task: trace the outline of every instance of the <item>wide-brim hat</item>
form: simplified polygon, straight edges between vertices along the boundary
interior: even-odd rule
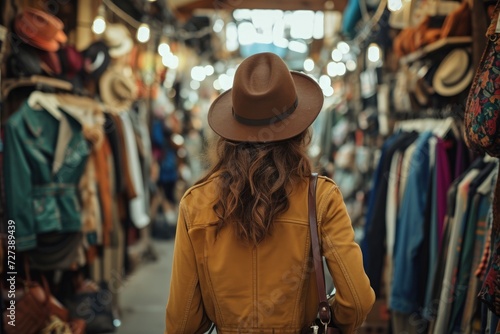
[[[125,75],[123,68],[117,66],[104,72],[99,81],[99,90],[102,101],[109,106],[118,109],[122,109],[130,106],[133,101],[137,98],[137,87],[133,77]]]
[[[134,44],[129,32],[127,28],[122,24],[108,24],[108,25],[103,35],[103,39],[109,48],[109,55],[113,58],[117,58],[129,53],[132,49]]]
[[[322,90],[316,81],[307,75],[289,70],[283,60],[274,53],[259,53],[245,59],[237,68],[234,79],[233,88],[221,94],[211,105],[208,114],[208,125],[220,136],[231,141],[246,142],[273,142],[291,138],[306,130],[313,122],[321,110],[324,99]]]
[[[446,56],[440,63],[435,72],[432,81],[432,85],[436,93],[444,97],[448,97],[457,95],[466,89],[471,84],[474,74],[470,53],[466,50],[462,48],[456,48],[449,52]]]
[[[58,50],[60,46],[60,43],[66,43],[67,37],[63,30],[64,26],[61,20],[50,14],[40,10],[32,8],[27,8],[15,18],[14,29],[18,37],[24,42],[39,49],[50,52],[54,52]]]
[[[111,61],[111,58],[109,54],[109,49],[107,45],[102,41],[98,41],[91,44],[87,49],[83,51],[83,68],[84,72],[94,80],[98,80],[108,67]]]
[[[413,81],[414,79],[413,89],[411,93],[417,103],[417,107],[424,107],[429,105],[431,98],[435,93],[435,92],[432,86],[432,79],[437,68],[437,65],[430,62],[427,62],[418,64],[415,71]]]

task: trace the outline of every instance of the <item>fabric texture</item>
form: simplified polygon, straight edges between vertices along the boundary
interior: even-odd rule
[[[428,187],[430,180],[430,161],[429,157],[430,147],[429,140],[433,137],[432,132],[423,132],[416,141],[415,151],[412,157],[401,208],[398,216],[396,242],[394,250],[394,268],[393,281],[399,283],[392,286],[390,308],[401,313],[411,313],[415,311],[419,308],[419,296],[423,295],[423,291],[418,291],[418,284],[417,279],[421,264],[422,259],[419,253],[424,237],[424,216],[426,205]]]
[[[306,325],[316,318],[318,299],[314,269],[310,264],[311,250],[307,204],[308,179],[295,185],[290,194],[290,208],[275,221],[273,233],[257,246],[245,245],[235,237],[231,224],[222,229],[216,237],[216,216],[212,209],[220,179],[215,175],[205,182],[189,189],[180,202],[169,299],[166,311],[166,333],[202,333],[208,329],[212,321],[216,323],[218,333],[298,333]],[[375,300],[375,296],[363,268],[360,247],[354,242],[354,232],[341,193],[333,181],[324,177],[318,177],[317,204],[318,229],[321,251],[326,258],[328,268],[335,282],[337,292],[332,304],[334,322],[343,333],[352,333],[361,325]]]
[[[485,152],[493,156],[500,156],[500,50],[500,34],[496,32],[497,23],[500,13],[500,3],[497,3],[492,19],[491,23],[486,33],[488,42],[475,75],[467,100],[465,112],[465,139],[469,147],[474,150],[481,152]]]
[[[89,153],[88,145],[82,133],[81,124],[62,110],[62,115],[67,119],[71,132],[70,139],[64,151],[64,158],[55,174],[52,168],[54,164],[57,144],[59,138],[58,133],[59,122],[50,114],[43,110],[34,110],[24,103],[18,111],[10,117],[6,125],[4,168],[7,211],[9,219],[16,221],[16,245],[18,252],[36,248],[36,236],[40,233],[56,231],[67,232],[76,232],[81,230],[80,205],[77,186],[85,167]]]
[[[497,174],[495,190],[493,195],[492,208],[493,208],[492,213],[493,220],[491,232],[492,249],[490,257],[490,262],[488,270],[480,292],[479,297],[484,304],[496,315],[500,315],[500,227],[500,179]]]
[[[149,224],[150,219],[144,198],[145,189],[143,183],[143,175],[139,160],[137,145],[130,118],[129,113],[121,113],[120,115],[124,131],[126,147],[128,159],[127,163],[129,164],[133,185],[137,196],[130,200],[130,216],[135,227],[139,228],[143,228]]]

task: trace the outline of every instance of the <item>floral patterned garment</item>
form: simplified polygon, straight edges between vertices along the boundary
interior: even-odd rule
[[[471,89],[468,96],[465,113],[465,141],[470,148],[478,152],[487,153],[493,156],[500,157],[500,46],[500,32],[496,31],[500,8],[500,0],[495,8],[491,23],[486,34],[489,40],[486,48],[483,54],[480,64],[477,69]]]

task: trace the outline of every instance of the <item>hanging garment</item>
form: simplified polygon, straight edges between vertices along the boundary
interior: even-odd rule
[[[365,267],[367,274],[370,278],[371,284],[377,296],[380,295],[381,283],[385,252],[386,223],[385,219],[387,203],[388,182],[390,177],[390,169],[393,155],[399,149],[403,150],[416,140],[418,133],[400,133],[396,138],[392,144],[387,147],[382,156],[379,165],[381,178],[378,183],[378,187],[374,189],[376,195],[373,206],[373,211],[368,218],[370,221],[369,225],[370,227],[366,232],[365,236],[367,251],[370,255],[370,260]]]
[[[423,224],[430,178],[430,145],[429,141],[433,136],[432,131],[421,133],[416,142],[415,151],[412,158],[403,200],[397,222],[396,241],[394,251],[394,269],[393,282],[398,282],[392,287],[390,308],[401,313],[411,313],[419,309],[423,301],[419,302],[423,295],[423,291],[418,291],[419,284],[418,279],[422,259],[419,253],[424,239],[424,229]]]
[[[60,122],[51,115],[43,110],[34,110],[25,102],[18,111],[10,117],[6,125],[5,155],[4,168],[6,197],[8,217],[16,222],[16,246],[18,251],[30,250],[36,247],[36,236],[40,233],[56,231],[67,232],[81,231],[80,205],[77,186],[84,169],[89,152],[88,144],[83,136],[80,124],[73,118],[64,112]]]
[[[439,301],[439,305],[434,333],[439,334],[446,333],[446,331],[450,316],[453,297],[455,280],[459,259],[457,248],[461,249],[462,242],[461,238],[465,225],[465,221],[464,217],[466,213],[467,208],[468,197],[467,197],[470,185],[473,180],[479,173],[479,169],[472,169],[466,176],[459,185],[456,200],[454,219],[449,222],[451,226],[449,244],[447,251],[446,261],[444,275],[442,281],[442,287]]]
[[[493,222],[491,232],[492,250],[489,267],[479,295],[480,298],[494,314],[499,315],[500,313],[500,211],[500,178],[497,176],[495,191],[494,192],[492,205],[493,211]]]
[[[494,170],[490,172],[488,176],[478,188],[473,201],[473,205],[476,209],[476,215],[471,214],[465,237],[473,240],[464,241],[464,245],[460,267],[460,272],[458,276],[457,284],[459,291],[464,290],[464,295],[457,295],[453,308],[451,326],[454,332],[471,332],[473,315],[478,304],[476,297],[479,291],[480,282],[474,273],[481,260],[482,254],[487,237],[488,231],[488,214],[491,207],[491,193],[493,189],[492,181],[497,167],[496,165]],[[473,225],[475,232],[473,229],[470,225]],[[470,246],[466,250],[466,245]]]
[[[130,167],[130,170],[133,183],[137,196],[130,201],[130,217],[136,228],[142,228],[148,225],[150,221],[150,219],[144,198],[144,194],[143,177],[138,155],[137,146],[129,114],[127,113],[121,113],[120,116],[123,126],[128,157],[128,163]]]
[[[423,316],[429,321],[432,317],[432,293],[437,269],[439,256],[444,232],[444,225],[446,209],[447,193],[451,183],[451,172],[448,160],[445,141],[437,137],[435,158],[436,162],[432,172],[432,184],[430,206],[431,204],[429,223],[429,241],[428,264],[428,272],[427,279]]]

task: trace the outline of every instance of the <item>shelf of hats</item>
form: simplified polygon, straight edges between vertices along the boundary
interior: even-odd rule
[[[51,288],[50,292],[70,310],[62,321],[69,324],[76,316],[71,307],[86,294],[98,294],[102,282],[118,288],[129,275],[141,269],[142,262],[156,258],[153,239],[172,240],[175,236],[177,205],[184,192],[206,173],[205,149],[217,136],[206,123],[209,107],[219,95],[231,89],[240,62],[256,53],[271,52],[282,58],[290,70],[304,73],[319,83],[324,100],[321,112],[312,125],[313,135],[308,153],[318,172],[334,179],[341,189],[359,244],[367,243],[373,232],[373,207],[381,178],[386,186],[389,178],[376,174],[392,165],[382,160],[395,133],[435,131],[434,137],[449,144],[462,140],[464,104],[486,41],[484,37],[493,8],[491,1],[395,0],[370,0],[242,1],[235,9],[232,1],[184,0],[163,1],[101,0],[57,1],[57,6],[30,0],[2,3],[0,11],[1,106],[0,111],[0,236],[8,237],[7,221],[18,221],[16,253],[36,279],[45,276]],[[374,309],[359,333],[388,333],[391,283],[386,281]],[[112,302],[102,306],[110,331],[121,324],[118,289],[112,291]],[[21,278],[26,276],[24,266],[17,269]],[[375,245],[385,250],[385,242]],[[86,321],[89,328],[98,324]]]

